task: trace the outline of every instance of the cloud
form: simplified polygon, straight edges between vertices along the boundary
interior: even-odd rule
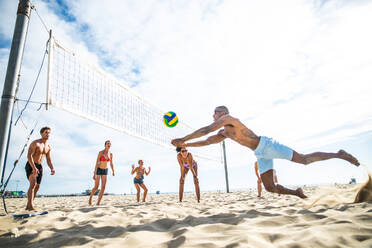
[[[287,2],[265,1],[258,2],[240,1],[146,1],[78,1],[38,1],[34,3],[39,13],[61,43],[118,78],[156,105],[176,112],[181,119],[195,128],[210,124],[215,105],[227,105],[232,115],[238,117],[250,128],[259,135],[271,136],[283,143],[303,152],[325,149],[338,149],[336,144],[355,142],[359,134],[368,132],[372,129],[371,114],[367,106],[371,106],[372,53],[370,47],[372,36],[368,31],[371,18],[372,3],[365,1],[299,1]],[[179,173],[174,151],[169,151],[76,117],[62,111],[52,108],[43,115],[41,125],[50,125],[53,129],[53,158],[58,168],[54,181],[69,182],[65,188],[49,181],[44,192],[68,192],[81,191],[92,184],[91,173],[96,155],[105,139],[112,139],[118,176],[109,178],[108,192],[128,192],[133,185],[128,171],[131,164],[140,157],[146,160],[155,169],[145,182],[162,191],[177,191]],[[22,81],[19,97],[23,99],[27,97],[34,82],[48,36],[34,12],[31,19],[22,70]],[[251,166],[255,159],[252,152],[228,140],[227,145],[231,181],[232,187],[255,186],[255,180]],[[320,183],[337,181],[341,178],[348,178],[351,169],[328,175],[328,179],[318,179],[319,169],[300,168],[277,161],[281,180],[286,183],[309,182]],[[223,188],[223,164],[200,160],[201,189]],[[11,39],[15,20],[16,2],[2,0],[1,7],[5,10],[0,23],[0,39],[4,44]],[[13,130],[11,159],[16,158],[16,152],[26,134],[19,126]],[[33,100],[45,101],[45,80],[46,70],[44,70]],[[10,45],[2,45],[0,52],[1,71],[4,79]],[[35,119],[35,106],[26,112],[25,118],[30,124]],[[199,148],[208,153],[219,153],[220,148],[217,144],[214,148]],[[339,162],[335,160],[323,163],[327,171]],[[362,157],[361,148],[349,147]],[[187,186],[190,191],[194,187],[191,182]],[[15,177],[24,178],[20,171]]]

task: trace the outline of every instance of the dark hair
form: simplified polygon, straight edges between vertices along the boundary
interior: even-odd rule
[[[181,151],[182,147],[177,147],[176,150],[178,153]]]
[[[51,128],[46,126],[40,129],[40,133],[41,135],[44,131],[48,130],[51,130]]]
[[[111,142],[110,140],[106,140],[104,144],[105,146],[108,142],[112,143]]]
[[[225,106],[219,106],[214,109],[219,109],[226,113],[227,114],[229,114],[229,111],[227,107]]]
[[[138,163],[139,165],[141,161],[143,164],[143,162],[142,158],[141,160],[140,158],[138,161]]]

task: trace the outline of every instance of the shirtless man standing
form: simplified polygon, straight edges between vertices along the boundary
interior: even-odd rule
[[[46,155],[47,163],[51,170],[51,175],[55,175],[55,171],[52,164],[50,155],[51,149],[50,145],[48,143],[49,138],[51,129],[48,127],[43,127],[40,131],[41,139],[34,140],[31,144],[28,150],[28,160],[25,167],[26,173],[28,179],[30,184],[27,195],[28,200],[26,210],[35,210],[33,204],[33,200],[35,197],[40,186],[41,181],[43,173],[43,169],[41,164],[43,159],[43,155]]]
[[[318,161],[327,160],[333,158],[337,158],[345,160],[357,166],[360,166],[358,160],[350,154],[341,149],[336,153],[331,153],[317,152],[309,154],[300,154],[288,147],[281,144],[270,138],[263,136],[258,136],[243,124],[240,120],[229,115],[228,107],[220,106],[215,109],[214,117],[214,122],[210,125],[202,128],[182,138],[174,139],[171,143],[176,146],[196,147],[219,143],[226,138],[230,138],[238,143],[251,149],[257,158],[259,172],[263,183],[266,190],[273,193],[294,195],[302,198],[306,198],[301,188],[294,190],[286,188],[279,184],[275,184],[273,178],[273,159],[287,159],[287,160],[306,165]],[[185,143],[186,141],[204,136],[221,128],[223,127],[217,134],[209,137],[205,140],[191,143]]]

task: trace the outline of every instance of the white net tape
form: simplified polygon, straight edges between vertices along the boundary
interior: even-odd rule
[[[166,127],[162,121],[165,111],[163,111],[135,93],[129,88],[110,75],[93,65],[81,59],[73,52],[65,48],[55,40],[51,39],[49,54],[47,103],[51,105],[114,129],[145,140],[165,147],[175,149],[170,143],[171,139],[184,136],[194,130],[183,122],[179,122],[177,126],[172,128]],[[221,161],[221,155],[218,151],[215,157],[199,155],[201,157]]]

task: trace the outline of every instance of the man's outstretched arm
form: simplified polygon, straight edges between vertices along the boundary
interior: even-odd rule
[[[199,141],[190,143],[186,143],[185,146],[190,147],[194,147],[207,146],[207,145],[219,143],[225,139],[226,137],[219,133],[219,134],[208,137],[207,139],[203,141]]]
[[[49,150],[47,154],[46,155],[47,163],[51,170],[51,175],[54,175],[55,173],[55,172],[51,159],[51,148],[49,148]]]
[[[185,141],[201,137],[206,135],[209,133],[217,130],[225,125],[230,124],[230,119],[232,119],[228,116],[224,116],[214,122],[210,125],[199,129],[192,133],[182,138],[172,140],[172,144],[176,146],[182,146],[182,142],[183,144]],[[194,142],[197,143],[199,142]]]

